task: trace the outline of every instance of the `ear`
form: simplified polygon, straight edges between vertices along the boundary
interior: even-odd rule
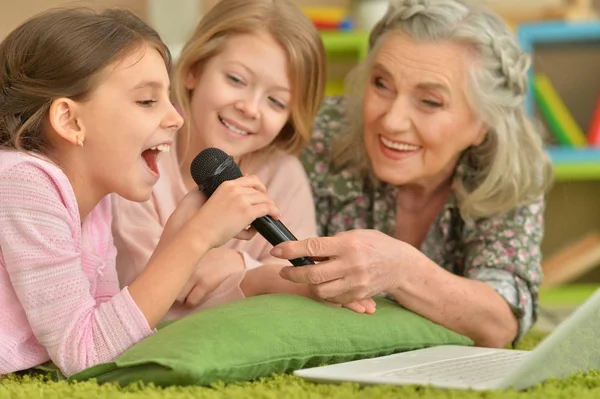
[[[193,65],[195,66],[190,67],[185,77],[184,81],[184,85],[187,90],[191,90],[195,89],[201,74],[200,69],[197,65]]]
[[[474,146],[478,146],[482,144],[486,136],[489,129],[487,125],[483,122],[481,122],[481,127],[480,127],[477,135],[473,144]]]
[[[78,121],[77,114],[78,107],[76,102],[67,98],[60,98],[53,101],[50,107],[49,114],[49,122],[56,134],[65,140],[75,145],[81,146],[85,138],[85,132],[80,122]]]

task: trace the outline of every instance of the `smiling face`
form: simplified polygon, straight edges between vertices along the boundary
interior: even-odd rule
[[[99,77],[98,85],[89,95],[87,99],[74,105],[75,113],[84,137],[84,147],[76,149],[78,156],[85,160],[85,171],[79,171],[88,186],[96,188],[103,193],[115,193],[127,199],[135,201],[143,201],[149,198],[153,186],[159,177],[156,161],[159,152],[169,150],[174,134],[182,126],[182,119],[169,100],[169,76],[163,59],[157,50],[150,46],[144,45],[137,51],[107,67]]]
[[[396,185],[415,184],[427,186],[441,184],[451,176],[461,152],[469,146],[481,143],[486,131],[484,124],[476,118],[468,103],[466,94],[467,80],[466,69],[470,67],[472,56],[465,47],[452,42],[418,43],[399,33],[392,33],[382,39],[373,58],[363,99],[364,140],[374,173],[380,180]]]
[[[185,86],[190,92],[191,151],[186,152],[193,156],[206,147],[217,147],[236,158],[265,148],[275,139],[290,117],[291,101],[291,85],[289,77],[289,66],[285,51],[268,33],[260,32],[253,34],[242,34],[230,37],[226,40],[221,52],[186,75]]]

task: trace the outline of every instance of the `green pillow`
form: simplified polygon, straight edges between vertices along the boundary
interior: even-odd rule
[[[70,380],[83,380],[95,377],[99,383],[113,381],[123,385],[137,381],[150,382],[160,386],[175,385],[207,385],[219,381],[226,382],[245,381],[302,368],[372,357],[444,344],[473,345],[471,340],[415,314],[384,298],[377,298],[377,312],[371,315],[359,314],[344,308],[337,308],[300,296],[277,294],[254,297],[201,311],[166,326],[126,351],[113,362],[97,365],[72,376]]]

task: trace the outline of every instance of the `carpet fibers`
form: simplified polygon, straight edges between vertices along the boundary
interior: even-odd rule
[[[478,392],[436,389],[427,387],[407,386],[402,387],[384,386],[361,387],[356,384],[345,384],[339,385],[310,383],[291,375],[278,375],[252,382],[223,385],[217,384],[211,387],[180,387],[158,388],[151,385],[134,385],[123,387],[113,384],[98,385],[92,381],[73,383],[50,381],[46,376],[38,375],[7,376],[0,380],[0,398],[62,399],[71,398],[149,399],[158,398],[172,399],[201,398],[211,399],[230,398],[258,399],[283,398],[337,398],[341,399],[364,398],[374,399],[383,398],[400,398],[404,399],[421,398],[484,398],[488,399],[521,398],[574,398],[583,399],[600,397],[600,371],[581,375],[575,375],[563,381],[549,381],[523,392],[505,391]],[[543,333],[533,331],[526,336],[519,349],[531,349],[544,337]]]

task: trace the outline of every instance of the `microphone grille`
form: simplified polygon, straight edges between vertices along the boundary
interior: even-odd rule
[[[243,176],[241,171],[231,156],[228,155],[223,151],[217,148],[207,148],[199,153],[192,162],[190,168],[191,175],[193,179],[199,187],[207,196],[211,196],[221,183],[228,180],[233,180]]]

